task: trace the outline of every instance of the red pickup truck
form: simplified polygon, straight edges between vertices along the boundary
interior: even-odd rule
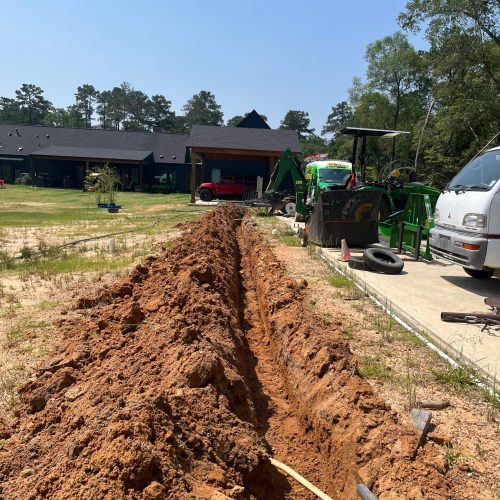
[[[215,198],[234,197],[243,198],[246,193],[256,190],[256,177],[232,176],[224,176],[217,182],[209,182],[201,184],[198,189],[200,198],[203,201],[210,201]]]

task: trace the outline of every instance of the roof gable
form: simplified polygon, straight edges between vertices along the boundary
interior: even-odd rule
[[[251,128],[270,129],[270,127],[260,114],[257,113],[256,110],[253,110],[243,118],[235,127],[247,128]]]
[[[194,125],[191,130],[187,143],[188,147],[196,148],[238,149],[248,151],[258,151],[281,152],[288,148],[295,154],[301,151],[298,134],[294,131],[282,129],[269,129],[209,126],[205,125]]]

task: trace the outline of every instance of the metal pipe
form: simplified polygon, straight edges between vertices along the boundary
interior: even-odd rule
[[[491,322],[491,324],[496,324],[500,325],[500,315],[491,313],[490,314],[476,313],[450,312],[441,312],[441,320],[447,322],[457,322],[476,323]]]

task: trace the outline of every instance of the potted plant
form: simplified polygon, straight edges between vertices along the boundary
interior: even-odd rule
[[[119,174],[111,167],[107,163],[101,168],[97,169],[89,174],[86,182],[88,186],[87,190],[95,192],[97,206],[101,208],[107,208],[110,213],[117,213],[122,206],[116,204],[116,194],[117,188],[121,183]]]

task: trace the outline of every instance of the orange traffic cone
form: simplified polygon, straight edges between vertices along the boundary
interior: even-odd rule
[[[351,257],[351,255],[345,239],[342,239],[341,242],[341,252],[339,260],[344,261],[344,262],[349,260]]]

